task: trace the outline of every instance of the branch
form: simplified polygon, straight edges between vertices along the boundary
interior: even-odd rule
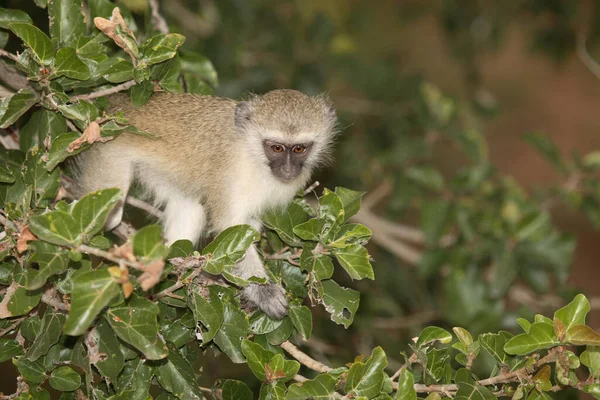
[[[333,369],[313,359],[305,353],[298,349],[295,345],[288,341],[284,341],[280,346],[293,357],[302,364],[311,369],[318,372],[327,373]]]
[[[0,329],[0,337],[1,337],[7,334],[15,329],[26,319],[30,317],[30,314],[25,316],[17,319],[9,326],[3,329]]]
[[[140,271],[145,271],[145,265],[139,262],[120,257],[118,257],[111,253],[100,249],[85,245],[80,245],[76,247],[76,250],[84,253],[91,254],[104,259],[111,261],[116,264],[120,265],[124,265]]]
[[[156,29],[160,32],[164,34],[169,33],[169,28],[163,16],[159,13],[159,9],[158,0],[151,0],[149,1],[152,14],[152,22]]]
[[[132,206],[142,210],[158,218],[162,218],[164,214],[161,210],[155,207],[148,203],[134,197],[128,196],[126,200],[126,203]]]
[[[64,303],[59,299],[55,290],[51,288],[48,289],[42,294],[41,301],[46,304],[58,310],[65,311],[70,311],[70,305]]]
[[[9,58],[10,59],[18,63],[19,61],[19,57],[1,48],[0,49],[0,56]]]
[[[537,361],[531,366],[527,366],[511,372],[504,372],[499,375],[477,381],[477,384],[481,386],[491,386],[523,380],[531,380],[537,369],[542,366],[556,361],[558,359],[557,354],[563,351],[563,348],[560,346],[549,350],[547,355]],[[317,372],[322,373],[331,372],[332,368],[315,360],[300,350],[288,340],[279,345],[294,358],[305,366]],[[458,386],[455,384],[430,385],[419,384],[414,384],[414,388],[417,393],[442,393],[449,397],[453,397],[458,390]],[[398,383],[393,381],[402,371],[403,366],[397,373],[393,375],[392,384],[394,390],[398,390]],[[416,362],[416,358],[413,354],[407,363],[411,364]],[[294,378],[297,382],[302,382],[306,379],[302,376],[298,376]]]
[[[72,96],[71,99],[72,101],[77,100],[88,100],[106,96],[122,91],[126,90],[130,88],[136,84],[136,80],[131,80],[113,87],[95,92],[90,93],[88,94]]]

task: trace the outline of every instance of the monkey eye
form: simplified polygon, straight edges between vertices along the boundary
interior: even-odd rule
[[[297,154],[300,154],[305,152],[306,151],[306,147],[302,145],[297,145],[293,147],[292,151]]]
[[[273,145],[272,144],[271,149],[276,153],[280,153],[284,151],[285,149],[285,147],[281,145],[277,144]]]

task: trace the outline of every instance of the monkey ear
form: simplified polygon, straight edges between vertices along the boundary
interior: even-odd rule
[[[246,126],[246,125],[251,119],[253,112],[253,108],[250,103],[246,101],[241,101],[243,102],[238,103],[235,109],[235,124],[238,128],[242,128]]]
[[[336,109],[330,97],[326,93],[322,93],[317,96],[317,97],[322,103],[326,114],[329,118],[334,119],[336,118]]]

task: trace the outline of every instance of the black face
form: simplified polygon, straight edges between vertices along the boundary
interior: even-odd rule
[[[301,173],[305,162],[312,147],[313,143],[304,143],[286,144],[278,143],[273,141],[265,140],[263,143],[264,150],[273,174],[280,180],[284,182],[290,182]]]

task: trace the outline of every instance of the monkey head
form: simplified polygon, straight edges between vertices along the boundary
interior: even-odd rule
[[[235,110],[235,122],[237,133],[246,137],[246,144],[252,147],[251,154],[262,156],[257,161],[268,167],[275,178],[284,183],[295,183],[304,184],[315,167],[329,160],[329,155],[335,135],[336,113],[328,97],[321,95],[313,97],[294,90],[275,90],[261,96],[255,96],[246,101],[238,103]]]

